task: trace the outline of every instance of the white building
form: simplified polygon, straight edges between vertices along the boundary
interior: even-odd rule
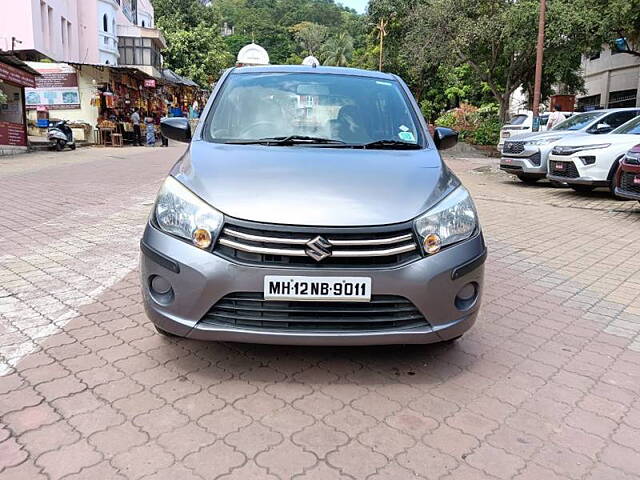
[[[156,77],[161,78],[161,50],[167,46],[161,32],[155,28],[154,11],[150,0],[1,0],[12,4],[10,8],[3,8],[0,17],[0,50],[13,51],[25,60],[39,60],[46,58],[59,62],[134,66]]]

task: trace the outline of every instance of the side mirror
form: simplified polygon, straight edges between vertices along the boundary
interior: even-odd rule
[[[189,121],[187,118],[181,117],[166,117],[161,120],[161,132],[164,137],[181,142],[188,143],[191,139],[191,131]]]
[[[445,150],[451,148],[457,144],[458,140],[458,132],[452,129],[443,127],[436,127],[434,133],[434,141],[436,146],[438,150]]]
[[[608,124],[604,122],[596,124],[596,129],[595,129],[597,133],[606,133],[612,130],[612,127]]]

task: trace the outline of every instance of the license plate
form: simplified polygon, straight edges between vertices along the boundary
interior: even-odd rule
[[[565,169],[565,165],[562,163],[556,163],[554,167],[554,170],[559,171],[564,171]]]
[[[635,177],[634,178],[633,183],[637,185],[640,185],[640,175],[639,175]]]
[[[371,278],[367,277],[319,277],[297,276],[276,276],[266,275],[264,279],[264,300],[323,301],[342,301],[365,302],[370,301],[371,295]]]
[[[506,138],[510,137],[510,132],[506,132],[506,131],[501,133],[502,138]]]

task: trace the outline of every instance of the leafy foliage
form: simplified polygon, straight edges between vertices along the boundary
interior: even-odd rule
[[[347,66],[352,55],[353,51],[353,38],[347,33],[344,32],[332,37],[323,45],[322,54],[324,61],[324,65],[341,66]]]

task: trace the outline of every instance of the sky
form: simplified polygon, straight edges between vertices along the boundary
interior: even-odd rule
[[[340,3],[347,7],[355,9],[356,11],[360,13],[364,13],[366,9],[367,3],[368,5],[368,0],[337,0],[336,4],[337,3]]]

